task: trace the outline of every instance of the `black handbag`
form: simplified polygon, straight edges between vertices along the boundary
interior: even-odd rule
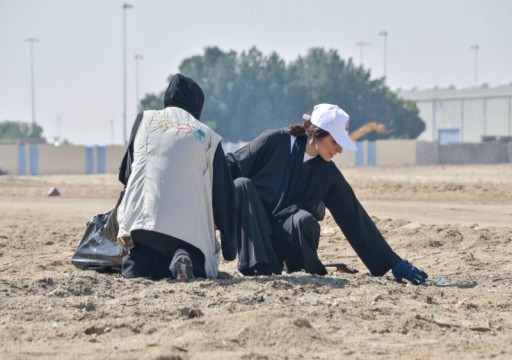
[[[99,214],[92,217],[86,224],[86,230],[71,260],[74,265],[83,270],[94,270],[104,272],[121,272],[122,258],[128,253],[117,243],[116,238],[118,229],[117,218],[117,206],[103,214]]]

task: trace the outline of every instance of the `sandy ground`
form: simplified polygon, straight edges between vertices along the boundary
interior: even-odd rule
[[[76,269],[70,259],[92,215],[106,211],[114,205],[120,188],[115,176],[82,176],[0,177],[0,359],[319,359],[426,359],[511,359],[512,353],[512,165],[462,166],[345,169],[344,173],[364,205],[395,251],[429,273],[430,277],[425,287],[395,283],[390,273],[380,278],[371,277],[330,217],[323,221],[320,253],[325,262],[343,261],[360,269],[356,275],[333,273],[321,278],[301,273],[271,277],[241,278],[235,276],[235,262],[220,264],[226,279],[178,283],[174,281],[125,280],[117,274],[104,274]],[[58,197],[47,197],[47,191],[55,185],[62,194]]]

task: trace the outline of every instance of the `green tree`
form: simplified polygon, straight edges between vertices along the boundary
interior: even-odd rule
[[[205,102],[202,114],[202,119],[205,123],[210,124],[214,123],[217,130],[227,139],[235,139],[233,131],[232,117],[233,112],[232,105],[236,98],[236,93],[238,86],[237,82],[240,78],[236,64],[236,53],[232,51],[228,52],[224,52],[217,47],[206,48],[203,56],[194,56],[183,61],[178,70],[185,75],[192,77],[203,89],[205,96]]]
[[[425,124],[418,116],[419,111],[413,102],[407,102],[401,99],[384,85],[383,79],[372,80],[370,72],[360,66],[356,67],[351,58],[347,61],[342,60],[335,50],[326,51],[320,48],[310,49],[307,55],[291,63],[288,69],[290,80],[297,87],[302,87],[306,90],[302,106],[308,109],[319,103],[333,103],[339,105],[350,114],[350,129],[354,130],[369,122],[385,123],[390,131],[386,134],[373,133],[368,135],[369,138],[387,138],[391,137],[406,138],[417,138],[425,128]]]
[[[23,141],[36,142],[46,142],[46,139],[42,136],[43,132],[43,128],[36,123],[29,123],[17,121],[10,121],[6,120],[6,121],[0,123],[0,141],[7,142]]]
[[[354,130],[368,122],[377,122],[386,124],[390,132],[385,134],[369,134],[368,138],[415,138],[425,129],[425,124],[419,117],[419,112],[415,103],[402,100],[385,85],[383,79],[371,79],[371,73],[362,67],[354,65],[352,59],[343,60],[335,50],[325,50],[321,48],[310,49],[305,56],[301,56],[287,65],[275,52],[266,56],[254,47],[239,54],[233,51],[225,52],[217,47],[205,48],[204,55],[197,55],[184,60],[179,67],[180,72],[195,79],[205,92],[205,105],[201,119],[214,128],[227,140],[250,140],[266,129],[285,126],[291,123],[301,122],[302,114],[312,109],[315,104],[322,103],[338,104],[351,115],[350,129]],[[163,94],[156,96],[148,93],[141,103],[142,107],[162,101]]]
[[[142,112],[146,110],[156,110],[163,109],[164,105],[164,95],[165,91],[162,91],[159,95],[151,94],[146,94],[140,101],[140,103],[138,107],[139,112]]]
[[[182,73],[195,79],[203,89],[206,99],[202,117],[207,122],[215,122],[217,130],[224,138],[232,140],[247,140],[255,136],[264,129],[276,126],[276,121],[282,121],[285,112],[283,87],[285,83],[286,69],[285,62],[275,53],[265,56],[255,48],[243,52],[239,55],[233,51],[225,52],[216,47],[206,48],[204,56],[195,56],[183,61],[179,69]]]

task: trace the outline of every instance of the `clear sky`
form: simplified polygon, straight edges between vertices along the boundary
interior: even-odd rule
[[[387,83],[392,89],[454,85],[458,87],[475,86],[475,52],[470,46],[478,44],[478,83],[487,83],[492,86],[512,82],[512,0],[270,0],[127,0],[134,7],[126,10],[127,60],[127,126],[128,132],[136,115],[136,53],[144,57],[139,62],[139,95],[165,90],[167,75],[176,72],[183,58],[201,54],[206,46],[219,46],[223,51],[233,50],[240,52],[255,46],[266,55],[274,51],[287,61],[292,61],[312,47],[335,48],[343,59],[353,58],[356,64],[362,62],[375,78],[384,76],[384,58],[387,62]],[[32,121],[30,42],[25,39],[36,38],[39,42],[33,43],[34,64],[35,116],[49,142],[58,134],[75,144],[99,145],[123,143],[123,0],[0,0],[0,120]],[[387,43],[387,56],[384,56],[384,39]],[[365,42],[362,59],[360,41]],[[378,34],[387,30],[387,38]]]

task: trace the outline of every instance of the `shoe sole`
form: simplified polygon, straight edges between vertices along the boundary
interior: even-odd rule
[[[190,259],[184,256],[182,256],[176,260],[176,262],[174,266],[174,272],[176,280],[183,281],[194,279],[193,268],[192,263]]]

